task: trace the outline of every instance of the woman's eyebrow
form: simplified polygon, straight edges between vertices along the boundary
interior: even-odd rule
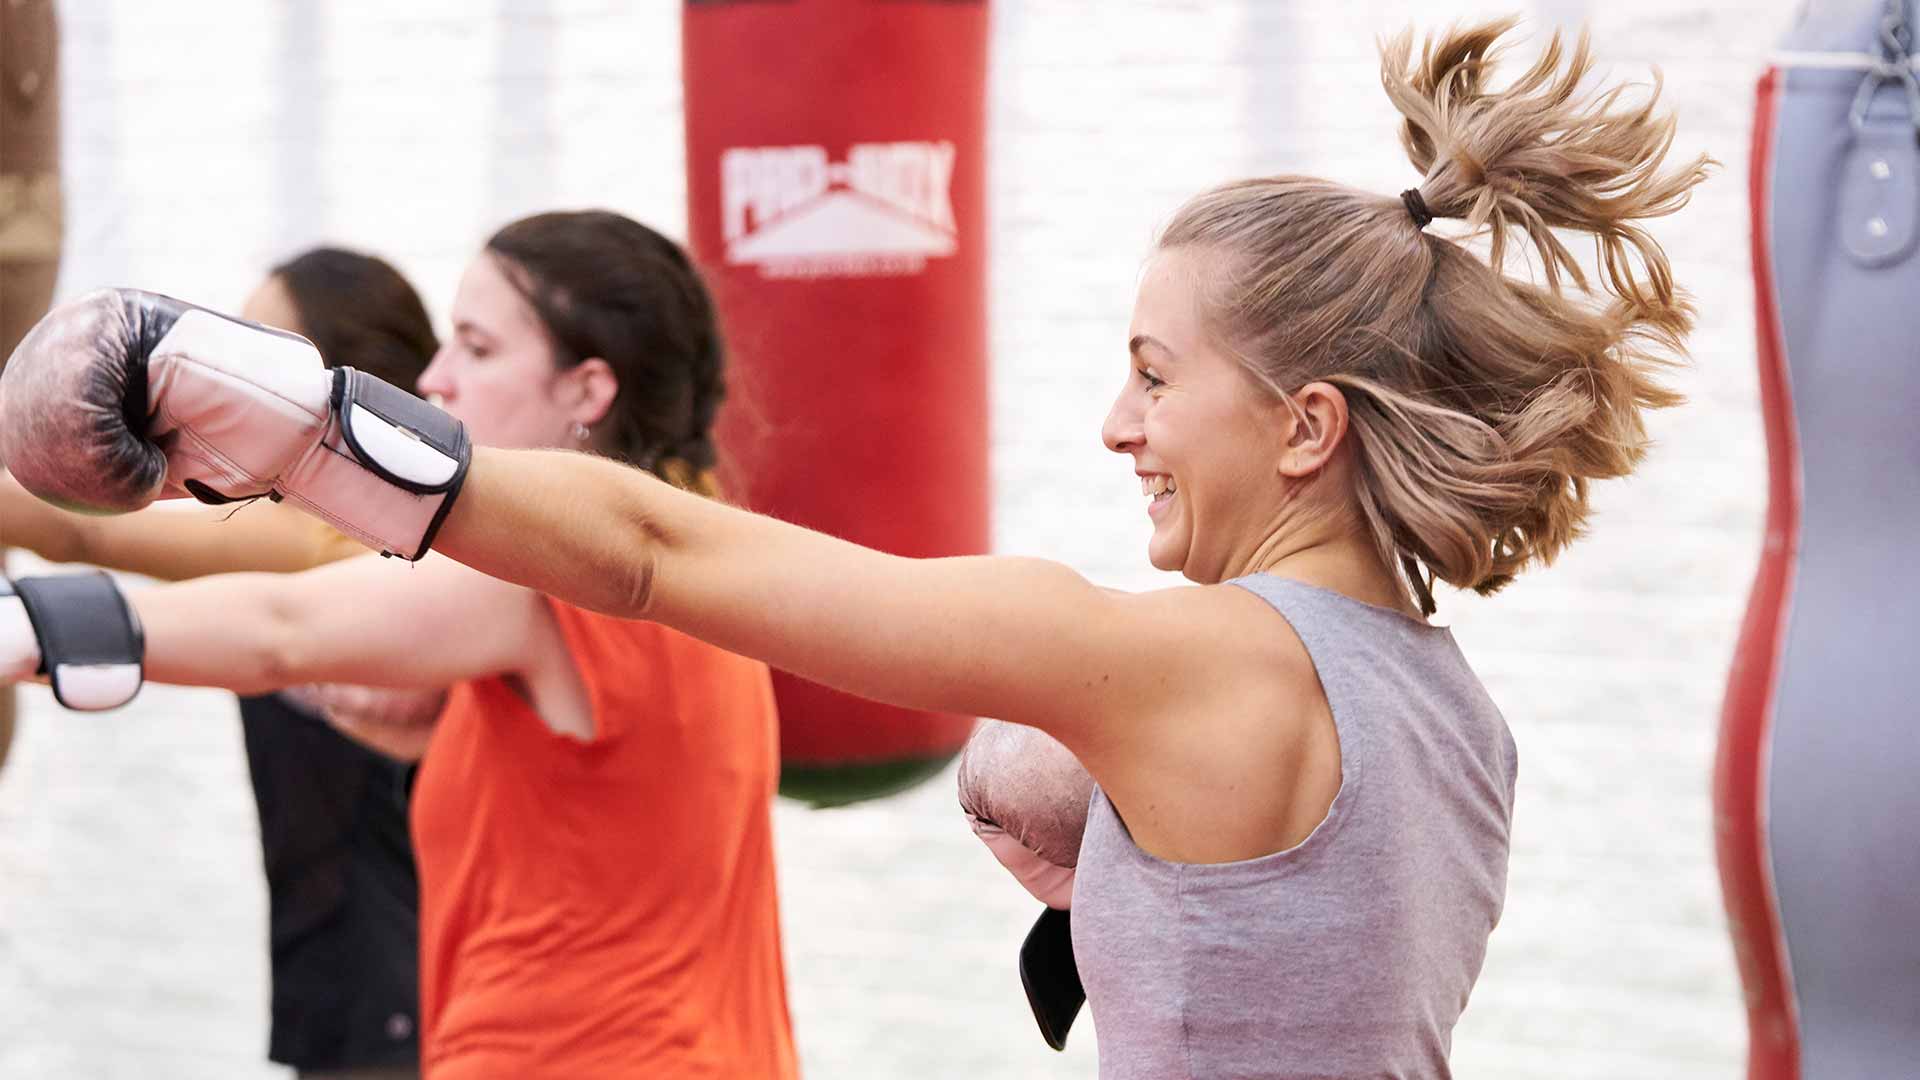
[[[1170,358],[1173,356],[1172,350],[1156,339],[1148,335],[1138,334],[1132,337],[1129,343],[1129,352],[1138,359],[1144,347],[1151,346]]]

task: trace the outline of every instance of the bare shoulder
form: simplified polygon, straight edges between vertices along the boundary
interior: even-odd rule
[[[1169,696],[1149,726],[1133,740],[1101,748],[1088,762],[1143,849],[1175,861],[1212,862],[1251,857],[1282,849],[1302,839],[1323,816],[1340,781],[1340,754],[1326,698],[1308,650],[1282,614],[1254,593],[1228,584],[1140,594],[1142,605],[1155,605],[1167,631],[1165,669],[1178,672],[1179,692]]]
[[[1178,743],[1187,754],[1206,732],[1239,729],[1250,722],[1262,727],[1262,742],[1288,739],[1288,717],[1311,715],[1325,701],[1310,654],[1285,617],[1257,595],[1233,585],[1184,586],[1141,593],[1111,592],[1100,634],[1125,641],[1131,700],[1112,700],[1118,721],[1062,739],[1099,774],[1098,761],[1115,764],[1131,761],[1147,747],[1149,755],[1171,751]]]
[[[1268,602],[1246,589],[1228,583],[1201,586],[1186,586],[1141,593],[1115,593],[1115,603],[1130,610],[1134,626],[1150,626],[1157,645],[1189,671],[1215,673],[1225,670],[1255,682],[1273,681],[1287,686],[1302,678],[1317,682],[1310,654],[1285,617]]]

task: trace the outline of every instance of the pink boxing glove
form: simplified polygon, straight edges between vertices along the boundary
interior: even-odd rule
[[[0,459],[23,487],[51,503],[91,512],[127,512],[160,498],[185,495],[216,504],[260,497],[286,498],[371,547],[413,560],[423,556],[463,482],[471,450],[461,423],[403,391],[348,367],[327,371],[314,345],[298,336],[240,321],[165,296],[132,290],[101,290],[52,310],[21,342],[0,378]]]
[[[281,695],[322,716],[336,730],[384,755],[400,761],[419,761],[425,754],[448,696],[445,690],[410,690],[331,684],[291,687]]]
[[[1094,782],[1070,750],[1037,729],[991,720],[981,723],[962,752],[958,777],[960,803],[974,830],[1002,865],[1033,895],[1051,908],[1070,910],[1077,861]]]

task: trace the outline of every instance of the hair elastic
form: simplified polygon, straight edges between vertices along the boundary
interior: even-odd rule
[[[1426,205],[1418,188],[1405,190],[1399,195],[1418,229],[1424,230],[1435,218]]]

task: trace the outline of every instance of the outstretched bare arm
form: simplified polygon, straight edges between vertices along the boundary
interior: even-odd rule
[[[54,563],[83,563],[175,581],[228,572],[298,572],[359,552],[359,548],[291,508],[265,501],[239,506],[159,506],[120,516],[83,515],[58,508],[35,498],[5,471],[0,469],[0,545],[26,549]]]
[[[634,469],[578,453],[476,449],[466,485],[434,544],[437,551],[489,574],[613,615],[653,619],[797,674],[871,698],[918,708],[996,717],[1045,728],[1082,753],[1089,733],[1121,737],[1132,719],[1164,715],[1175,698],[1192,699],[1216,666],[1233,662],[1188,588],[1130,595],[1096,587],[1068,567],[1040,560],[1005,557],[906,558],[887,554],[679,491]]]

